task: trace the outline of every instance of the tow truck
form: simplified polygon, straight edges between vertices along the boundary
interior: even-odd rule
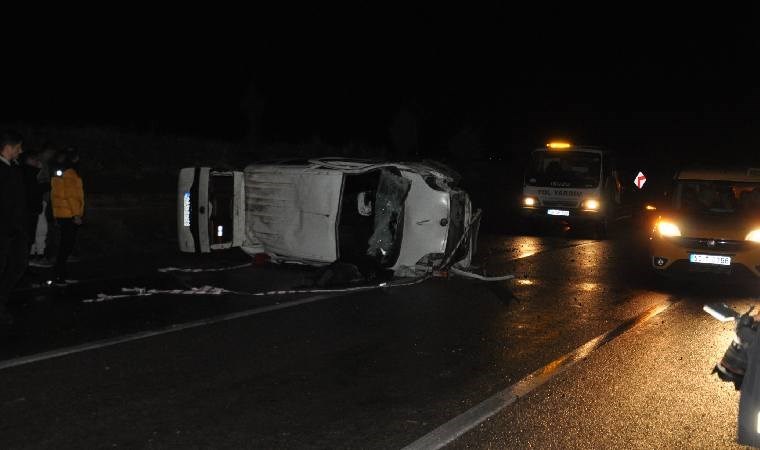
[[[621,197],[622,187],[617,170],[614,152],[603,147],[572,144],[564,141],[555,141],[533,151],[524,178],[521,203],[521,212],[531,228],[541,222],[559,222],[592,224],[601,236],[606,235],[609,222],[618,216],[621,208]]]

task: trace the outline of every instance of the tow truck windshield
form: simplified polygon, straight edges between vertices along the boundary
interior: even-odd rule
[[[578,151],[537,151],[533,153],[525,179],[526,184],[530,186],[549,187],[596,188],[600,181],[601,155],[597,153]]]
[[[728,215],[741,214],[758,214],[760,210],[760,184],[756,183],[731,182],[726,181],[680,181],[677,185],[675,200],[675,208],[689,213],[702,214]]]

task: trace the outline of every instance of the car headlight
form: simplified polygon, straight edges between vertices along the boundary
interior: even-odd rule
[[[657,223],[657,229],[660,235],[666,237],[681,237],[681,232],[679,228],[676,224],[668,221],[661,221]]]
[[[524,197],[523,201],[523,205],[526,206],[533,207],[531,206],[536,206],[537,202],[535,198],[531,197]]]
[[[594,199],[588,199],[583,202],[583,208],[589,210],[598,210],[600,206],[600,202],[598,200]]]
[[[755,229],[750,232],[745,238],[746,240],[755,242],[760,243],[760,229]]]

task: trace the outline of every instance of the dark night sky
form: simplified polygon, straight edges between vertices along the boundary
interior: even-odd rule
[[[433,154],[455,130],[467,125],[483,128],[485,143],[493,153],[535,145],[552,136],[566,136],[578,141],[633,148],[712,147],[746,148],[760,143],[760,96],[757,65],[758,45],[755,30],[740,23],[750,13],[738,10],[696,19],[679,14],[657,19],[648,11],[635,16],[619,11],[604,19],[589,16],[582,23],[556,12],[554,21],[501,8],[441,20],[424,15],[402,20],[360,19],[327,23],[315,18],[260,27],[266,18],[204,26],[167,27],[165,22],[93,29],[79,29],[62,38],[35,40],[8,59],[19,62],[3,70],[4,89],[1,120],[39,123],[111,125],[136,130],[188,134],[240,141],[247,133],[246,105],[257,105],[261,112],[261,135],[264,141],[300,142],[316,136],[330,143],[360,142],[387,145],[389,123],[401,106],[410,109],[420,118],[426,151]]]

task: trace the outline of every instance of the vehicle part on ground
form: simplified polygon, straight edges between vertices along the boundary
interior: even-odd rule
[[[736,320],[735,336],[721,360],[713,370],[721,380],[733,383],[736,389],[741,391],[740,395],[737,436],[737,442],[743,445],[760,447],[760,334],[758,330],[760,323],[751,315],[754,305],[745,313],[740,315],[724,304],[705,305],[703,309],[717,319],[723,321]]]
[[[740,315],[724,304],[710,304],[703,307],[704,310],[718,320],[726,322],[736,320],[735,336],[720,362],[717,363],[713,371],[718,374],[721,380],[734,383],[736,390],[741,389],[742,382],[747,368],[747,351],[757,332],[758,324],[750,314],[755,307],[750,308],[746,313]]]

